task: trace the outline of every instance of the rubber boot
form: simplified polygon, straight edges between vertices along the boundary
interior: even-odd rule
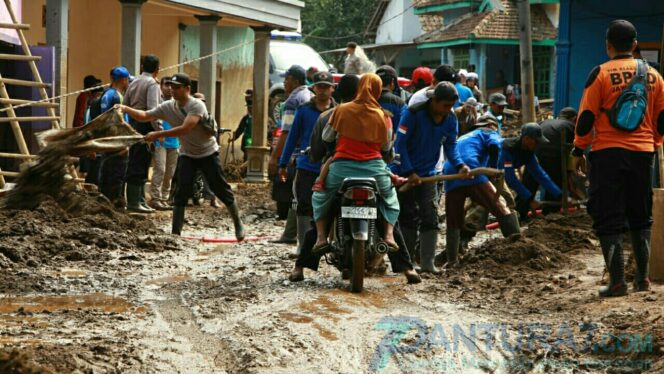
[[[434,260],[435,254],[437,248],[438,236],[438,230],[428,230],[430,231],[420,232],[420,260],[421,272],[425,272],[435,274],[441,274],[440,270],[436,268],[434,264]]]
[[[600,236],[599,238],[606,265],[609,271],[610,277],[610,284],[599,289],[599,297],[606,297],[623,296],[627,294],[627,287],[624,276],[624,261],[622,243],[622,235],[608,235],[604,236]]]
[[[140,185],[139,200],[139,205],[144,209],[151,212],[155,212],[155,209],[151,208],[147,203],[145,199],[145,184]]]
[[[184,224],[185,210],[185,206],[173,206],[172,229],[172,234],[176,235],[180,235]]]
[[[418,233],[417,229],[409,228],[401,226],[401,231],[410,257],[413,262],[419,262],[419,254],[417,250],[416,251],[417,243]]]
[[[140,200],[141,186],[127,183],[126,187],[127,203],[127,210],[132,212],[141,213],[151,213],[151,210],[147,210],[140,205]]]
[[[499,224],[502,235],[506,238],[512,235],[521,233],[520,228],[519,221],[516,213],[511,213],[511,214],[499,217],[497,219]]]
[[[634,288],[635,292],[639,292],[648,291],[650,288],[650,281],[648,277],[649,271],[649,261],[651,245],[650,246],[651,236],[651,229],[646,229],[644,230],[635,230],[630,232],[634,256],[636,264],[636,272],[634,278]]]
[[[286,219],[286,224],[283,232],[280,238],[276,240],[272,241],[273,243],[286,244],[297,244],[297,217],[294,209],[288,209],[288,215]]]
[[[235,230],[235,235],[238,241],[242,241],[245,236],[243,224],[240,217],[240,213],[236,203],[227,206],[228,211],[232,218]]]
[[[303,243],[304,243],[305,237],[306,232],[311,229],[311,225],[312,217],[308,216],[296,216],[297,230],[297,239],[298,243],[295,255],[298,256],[300,255]]]
[[[452,229],[448,228],[446,235],[446,247],[447,263],[447,267],[454,266],[458,264],[458,255],[460,243],[460,229]]]

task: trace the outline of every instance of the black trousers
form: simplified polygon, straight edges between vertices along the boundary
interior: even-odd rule
[[[400,207],[399,223],[405,228],[417,230],[419,225],[420,232],[423,232],[438,229],[438,216],[437,207],[438,201],[436,184],[431,183],[418,185],[406,192],[399,193],[398,196]]]
[[[295,179],[295,189],[297,204],[297,208],[296,210],[297,216],[304,216],[311,217],[313,216],[312,197],[313,193],[312,188],[319,174],[320,173],[302,169],[297,169],[297,175]]]
[[[186,206],[188,199],[193,196],[196,172],[200,170],[214,194],[227,206],[234,204],[235,200],[234,195],[229,184],[225,180],[219,154],[220,153],[216,152],[209,156],[201,158],[194,158],[182,155],[178,156],[178,164],[176,170],[174,206]]]
[[[128,158],[126,154],[123,155],[117,154],[107,154],[102,156],[100,161],[99,180],[99,188],[101,193],[111,200],[114,200],[124,195],[123,190],[125,182],[125,175],[127,167]]]
[[[126,181],[128,184],[139,185],[144,185],[147,181],[149,168],[151,163],[152,155],[148,144],[140,143],[130,147],[129,154],[129,158],[126,176]],[[132,119],[131,124],[137,132],[144,135],[154,130],[150,123],[135,122]]]
[[[86,174],[85,183],[95,184],[99,186],[100,180],[100,173],[102,158],[102,156],[96,156],[95,158],[81,157],[81,171],[85,171],[82,169],[85,169]]]
[[[318,271],[320,260],[322,256],[311,252],[317,240],[317,230],[313,224],[312,227],[306,232],[303,244],[302,243],[301,251],[296,261],[296,266],[298,266],[316,271]],[[394,228],[394,236],[396,243],[399,247],[399,251],[395,252],[389,252],[388,257],[391,264],[393,272],[398,273],[408,270],[412,270],[413,266],[407,249],[406,248],[406,244],[398,224]],[[378,224],[377,227],[382,225]]]
[[[590,182],[588,208],[589,213],[593,219],[593,227],[598,236],[622,234],[626,229],[633,230],[649,229],[652,225],[652,175],[653,153],[631,151],[620,148],[611,148],[590,153],[589,161],[591,165],[589,177]]]

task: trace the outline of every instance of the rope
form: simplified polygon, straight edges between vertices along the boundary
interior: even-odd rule
[[[57,96],[28,103],[13,106],[9,103],[7,108],[0,109],[0,113],[8,111],[11,108],[16,109],[24,107],[28,107],[38,103],[47,102],[86,92],[91,91],[110,86],[110,82],[105,84],[70,92]],[[263,39],[254,39],[254,40],[239,44],[233,46],[216,52],[180,63],[162,68],[160,68],[160,71],[165,71],[177,68],[184,65],[216,56],[247,45],[255,43]]]

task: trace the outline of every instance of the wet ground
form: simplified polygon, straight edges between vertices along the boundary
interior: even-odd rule
[[[520,240],[500,238],[497,230],[481,234],[459,268],[439,277],[426,276],[423,283],[409,286],[399,274],[367,279],[363,294],[351,294],[335,269],[324,263],[318,273],[305,271],[306,281],[292,284],[285,279],[293,264],[288,255],[295,247],[268,243],[267,239],[279,236],[285,223],[278,221],[265,187],[238,185],[237,195],[252,241],[244,243],[207,243],[200,240],[174,238],[166,234],[170,225],[170,212],[160,212],[148,219],[110,211],[99,198],[86,199],[87,212],[61,210],[56,201],[48,200],[32,211],[0,211],[0,373],[19,368],[22,372],[167,373],[347,373],[370,372],[393,373],[643,372],[664,373],[664,286],[657,284],[651,292],[633,294],[621,299],[600,300],[595,293],[603,273],[603,260],[584,214],[534,219]],[[224,209],[190,207],[183,235],[192,238],[232,238],[232,224]]]

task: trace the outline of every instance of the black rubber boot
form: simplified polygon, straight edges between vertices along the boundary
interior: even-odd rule
[[[452,229],[448,228],[446,235],[446,246],[447,266],[453,266],[458,264],[458,257],[460,242],[460,229]]]
[[[436,274],[441,274],[440,270],[435,267],[434,261],[435,253],[437,248],[438,236],[438,230],[428,230],[430,231],[420,232],[420,260],[421,272]]]
[[[519,221],[516,213],[511,213],[511,214],[499,217],[498,216],[498,220],[500,228],[502,235],[506,238],[512,235],[521,233],[520,228]]]
[[[240,218],[239,210],[235,202],[231,205],[228,205],[227,208],[233,220],[234,225],[235,229],[235,235],[238,241],[242,241],[245,236],[243,224]]]
[[[601,287],[599,291],[599,297],[610,297],[623,296],[627,294],[627,287],[624,276],[624,261],[622,243],[622,235],[608,235],[606,236],[600,236],[599,238],[606,265],[609,271],[610,277],[610,282],[608,286]]]
[[[184,224],[185,210],[185,206],[173,206],[172,229],[172,234],[177,235],[181,235],[182,229]]]
[[[416,249],[417,245],[418,233],[417,229],[408,228],[403,226],[400,226],[401,231],[404,239],[405,244],[411,259],[414,262],[419,262],[419,254]]]
[[[650,288],[650,281],[648,277],[649,271],[649,261],[651,245],[650,243],[651,239],[651,229],[646,229],[644,230],[635,230],[630,232],[634,256],[636,264],[636,271],[634,279],[634,288],[635,292],[639,292],[648,291]]]
[[[127,210],[132,212],[139,213],[152,213],[153,211],[145,208],[140,204],[140,200],[141,186],[127,183],[126,187],[127,203]]]
[[[139,205],[144,209],[151,212],[152,212],[156,211],[148,205],[145,199],[145,184],[144,184],[140,186],[139,193]]]

